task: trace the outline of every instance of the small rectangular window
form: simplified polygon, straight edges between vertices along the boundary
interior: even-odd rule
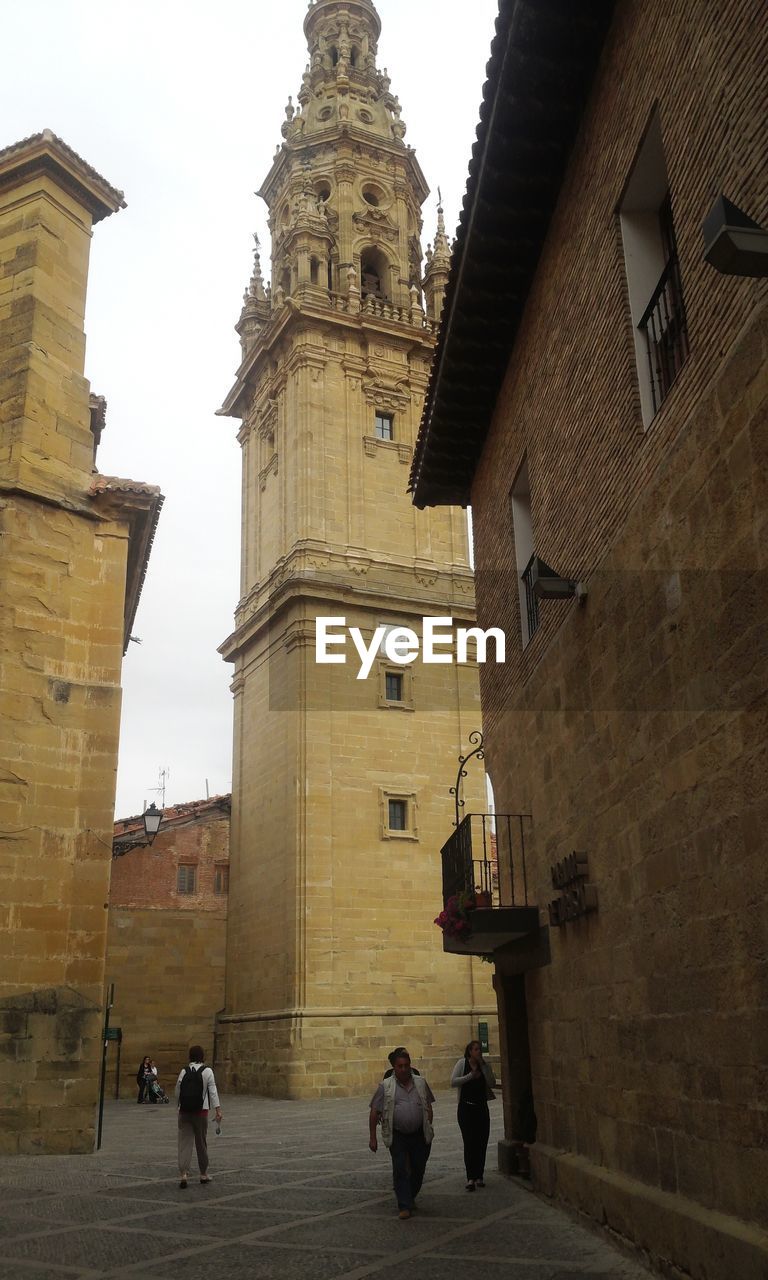
[[[196,893],[197,883],[197,866],[193,864],[179,864],[177,871],[177,893],[181,895],[192,895]]]
[[[385,675],[385,695],[387,701],[392,701],[399,702],[403,700],[403,674],[387,672]]]
[[[389,799],[388,804],[388,826],[391,831],[405,831],[408,829],[407,822],[407,801],[398,799]]]
[[[221,864],[216,866],[214,880],[214,894],[221,896],[228,894],[229,874],[229,866]]]
[[[377,411],[375,417],[375,434],[378,439],[385,440],[393,440],[394,436],[393,427],[393,415],[379,412]]]

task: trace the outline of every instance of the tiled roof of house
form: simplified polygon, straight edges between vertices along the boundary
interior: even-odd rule
[[[533,279],[614,6],[614,0],[545,0],[500,0],[478,127],[442,314],[441,325],[410,475],[415,506],[469,504],[473,477]]]
[[[204,799],[168,806],[163,812],[163,822],[161,830],[165,830],[171,823],[193,820],[217,812],[229,814],[231,807],[231,794],[221,794]],[[114,826],[114,836],[118,838],[143,829],[143,815],[139,814],[116,820]]]

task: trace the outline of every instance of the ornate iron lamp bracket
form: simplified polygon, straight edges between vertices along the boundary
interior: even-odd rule
[[[478,760],[484,760],[483,735],[481,731],[472,731],[469,736],[469,742],[475,748],[465,756],[459,754],[459,768],[454,786],[450,788],[450,794],[454,796],[455,804],[455,819],[454,826],[458,827],[460,820],[460,810],[464,808],[465,801],[461,795],[462,785],[462,779],[467,776],[466,764],[475,756]]]

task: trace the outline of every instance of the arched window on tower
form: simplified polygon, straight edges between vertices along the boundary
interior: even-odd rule
[[[382,300],[389,300],[389,265],[385,256],[381,250],[371,246],[363,250],[361,254],[361,295],[363,299],[369,295]]]
[[[319,269],[320,267],[319,260],[313,256],[310,261],[310,280],[313,285],[317,285],[319,282]]]
[[[356,46],[352,46],[350,53],[350,64],[353,69],[358,66],[359,52]]]
[[[339,57],[338,49],[334,46],[332,46],[329,51],[331,60],[331,64],[335,67],[338,63]]]
[[[327,264],[327,278],[329,291],[332,292],[334,288],[334,267],[333,260],[329,257]]]
[[[290,268],[286,266],[283,269],[280,276],[280,285],[285,295],[288,296],[291,294],[291,272]]]

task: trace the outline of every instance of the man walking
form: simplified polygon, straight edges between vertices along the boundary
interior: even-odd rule
[[[402,1049],[393,1060],[393,1074],[380,1083],[370,1103],[369,1128],[369,1147],[374,1153],[378,1149],[377,1126],[380,1119],[383,1140],[390,1153],[393,1169],[393,1183],[400,1219],[411,1218],[415,1200],[421,1188],[433,1136],[432,1124],[434,1096],[424,1077],[412,1073],[409,1054]]]
[[[212,1069],[204,1066],[204,1050],[200,1045],[193,1045],[189,1050],[189,1065],[181,1070],[175,1086],[175,1095],[178,1105],[178,1158],[180,1179],[179,1184],[180,1189],[187,1189],[193,1142],[195,1146],[200,1175],[200,1183],[204,1185],[210,1182],[207,1172],[208,1168],[207,1132],[208,1112],[211,1107],[215,1108],[216,1121],[220,1122],[222,1118],[220,1102]]]

